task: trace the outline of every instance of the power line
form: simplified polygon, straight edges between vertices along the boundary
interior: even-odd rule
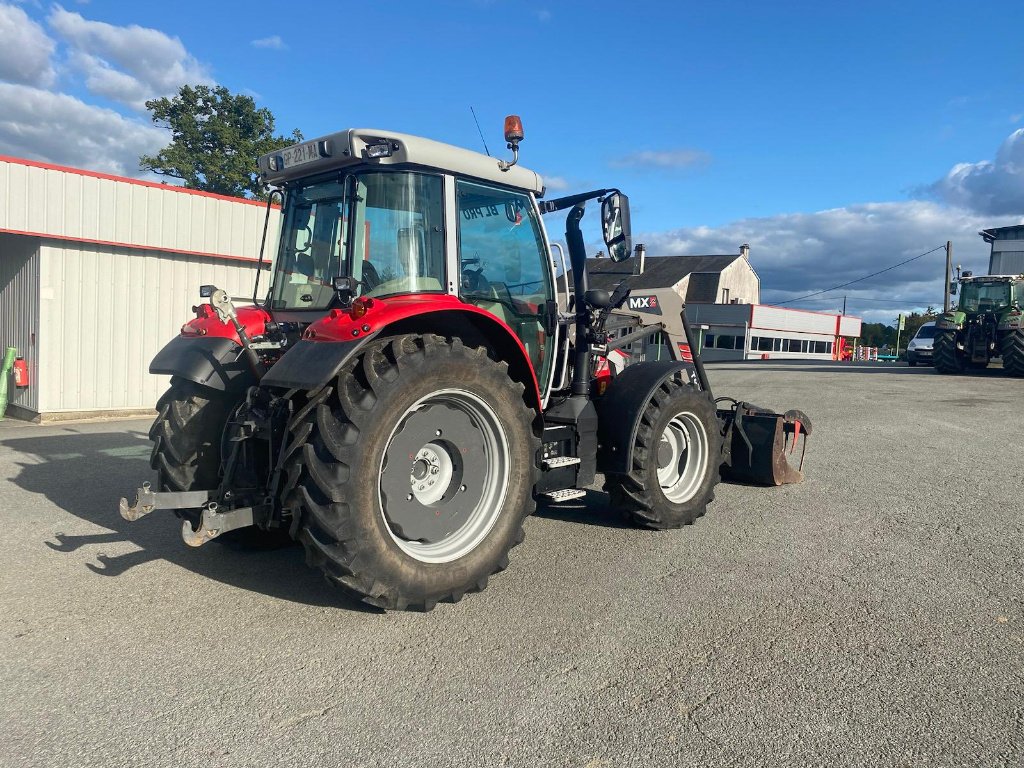
[[[809,298],[833,291],[863,281],[905,265],[939,250],[945,250],[945,244],[943,244],[911,258],[860,278],[826,289],[814,292],[801,297],[780,302],[776,302],[773,306],[780,306],[805,300]]]
[[[891,303],[909,305],[920,305],[924,306],[941,304],[943,301],[906,299],[907,300],[884,299],[880,299],[860,297],[848,297],[848,303],[865,302],[876,302]],[[833,300],[831,297],[824,299],[810,299],[810,301],[828,302]],[[802,299],[795,299],[785,303],[794,303]],[[832,297],[836,299],[841,297]]]

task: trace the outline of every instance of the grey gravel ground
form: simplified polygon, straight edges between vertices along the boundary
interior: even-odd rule
[[[922,367],[761,364],[711,367],[715,391],[778,407],[801,407],[815,420],[805,484],[775,489],[722,485],[707,517],[685,530],[655,533],[623,527],[598,490],[581,504],[539,510],[507,570],[483,593],[425,615],[365,612],[336,593],[304,566],[300,549],[254,552],[213,543],[195,551],[182,545],[174,521],[153,516],[129,525],[116,515],[116,498],[149,476],[144,420],[47,426],[0,423],[0,491],[6,555],[0,561],[0,766],[533,766],[762,765],[1017,766],[1024,764],[1024,633],[1020,439],[1023,383],[991,371],[969,378],[941,377]]]

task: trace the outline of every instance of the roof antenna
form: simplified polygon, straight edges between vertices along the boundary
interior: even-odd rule
[[[474,109],[471,104],[470,108],[472,113],[482,142],[484,146],[485,152],[489,158],[490,156],[489,150],[485,139]]]

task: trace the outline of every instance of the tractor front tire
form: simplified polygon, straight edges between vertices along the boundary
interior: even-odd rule
[[[1016,377],[1024,377],[1024,332],[1016,330],[1006,334],[1001,341],[1001,353],[1003,369],[1007,373]]]
[[[956,349],[956,334],[951,332],[945,332],[937,335],[934,341],[933,352],[933,364],[936,371],[941,374],[964,374],[965,366],[964,356]]]
[[[158,490],[175,492],[216,489],[219,484],[221,437],[229,414],[237,399],[223,392],[198,385],[190,381],[174,377],[169,388],[157,403],[158,414],[149,431],[149,438],[153,443],[150,464],[158,473]]]
[[[465,593],[484,589],[491,575],[507,567],[509,550],[524,539],[522,523],[533,508],[532,492],[539,441],[532,426],[537,413],[526,404],[523,384],[510,377],[507,364],[491,358],[486,350],[434,335],[406,335],[372,343],[326,387],[308,393],[307,404],[294,418],[284,503],[293,513],[293,535],[305,546],[308,564],[322,570],[328,580],[367,604],[386,609],[431,610],[438,601],[459,601]]]
[[[641,416],[633,448],[632,470],[627,474],[607,474],[604,487],[610,495],[611,507],[620,509],[635,525],[653,529],[671,529],[691,524],[705,514],[707,506],[714,498],[714,488],[720,478],[722,437],[714,403],[707,394],[694,389],[680,375],[661,384]]]

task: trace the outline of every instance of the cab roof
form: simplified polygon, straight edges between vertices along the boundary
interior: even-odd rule
[[[260,156],[258,163],[261,180],[277,187],[294,180],[357,164],[371,166],[414,166],[489,181],[539,194],[543,191],[543,183],[539,174],[517,165],[506,171],[500,170],[497,159],[480,153],[429,139],[381,129],[357,128],[339,131]],[[372,157],[368,148],[377,153],[382,146],[387,146],[388,156]]]

